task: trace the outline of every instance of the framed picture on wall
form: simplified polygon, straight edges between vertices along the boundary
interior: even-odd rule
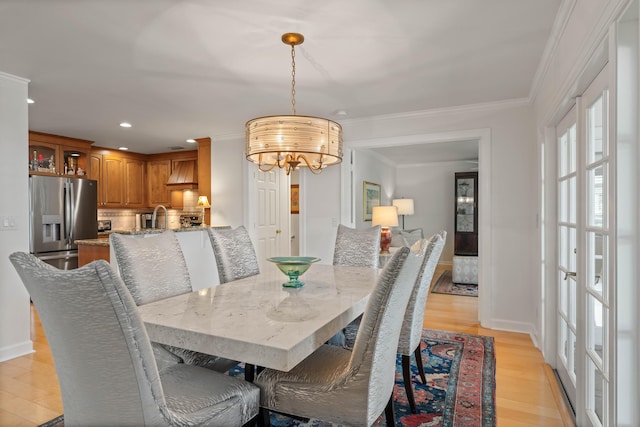
[[[293,184],[292,183],[290,192],[291,200],[291,208],[290,213],[293,214],[299,214],[299,185],[297,184]]]
[[[373,206],[379,206],[381,202],[381,188],[379,184],[363,181],[363,221],[372,221]]]

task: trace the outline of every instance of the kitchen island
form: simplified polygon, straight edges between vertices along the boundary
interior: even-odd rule
[[[226,226],[214,226],[206,227],[198,226],[196,227],[182,227],[169,230],[175,232],[184,255],[191,279],[193,290],[198,290],[219,284],[216,262],[206,228],[230,228]],[[110,246],[109,233],[116,233],[128,236],[132,238],[143,238],[164,232],[162,229],[133,229],[131,230],[114,230],[95,239],[77,240],[79,259],[79,267],[97,259],[103,259],[109,262],[114,269],[118,269],[116,258]]]

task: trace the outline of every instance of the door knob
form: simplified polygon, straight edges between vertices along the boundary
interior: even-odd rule
[[[278,229],[276,230],[276,234],[280,234],[282,231]]]
[[[567,278],[571,276],[573,277],[576,277],[576,272],[571,272],[568,271],[566,272],[565,273],[564,281],[565,280],[569,279]]]

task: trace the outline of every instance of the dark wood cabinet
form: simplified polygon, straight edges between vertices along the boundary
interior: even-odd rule
[[[34,175],[45,175],[68,176],[76,178],[87,178],[90,173],[90,166],[88,159],[91,148],[92,141],[84,140],[62,136],[31,131],[29,133],[29,174]]]
[[[473,256],[478,255],[478,172],[460,172],[455,174],[455,224],[454,251],[455,255],[466,256]]]

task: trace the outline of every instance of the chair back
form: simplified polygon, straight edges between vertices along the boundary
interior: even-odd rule
[[[143,238],[133,238],[115,233],[110,235],[110,242],[116,257],[119,271],[122,278],[132,295],[137,305],[142,305],[173,296],[191,292],[192,288],[189,274],[185,258],[174,231],[165,231],[165,232]]]
[[[244,226],[240,226],[234,229],[219,229],[209,228],[207,229],[212,246],[218,270],[219,280],[221,284],[247,277],[259,274],[259,265],[252,241],[247,231]]]
[[[93,425],[97,422],[108,420],[110,425],[159,425],[163,423],[161,413],[167,407],[151,347],[144,325],[137,313],[136,305],[128,290],[106,261],[99,260],[74,270],[59,270],[26,253],[17,252],[10,255],[10,259],[28,291],[40,317],[54,359],[64,406],[65,425]]]
[[[427,247],[426,241],[422,240],[411,248],[403,247],[396,251],[381,273],[375,288],[367,303],[353,349],[349,368],[351,372],[356,372],[355,381],[367,381],[367,418],[370,426],[386,407],[392,392],[395,380],[396,352],[400,331],[410,295],[426,253]]]
[[[368,267],[377,268],[379,264],[380,243],[381,235],[381,226],[377,226],[364,229],[355,229],[340,224],[338,227],[335,244],[333,265],[351,266]]]
[[[398,353],[404,355],[411,356],[420,343],[423,327],[425,309],[431,283],[435,269],[438,263],[445,244],[447,232],[443,230],[427,239],[427,252],[414,286],[403,321],[398,346]]]

